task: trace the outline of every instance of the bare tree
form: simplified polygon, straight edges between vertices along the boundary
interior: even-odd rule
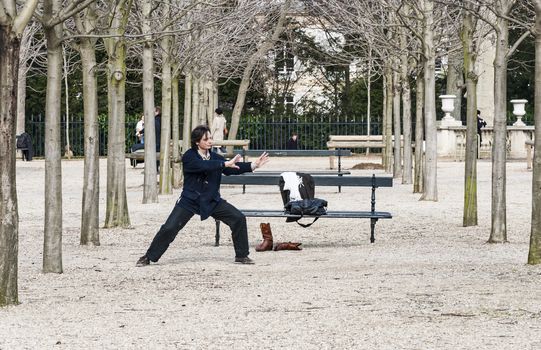
[[[144,143],[145,155],[144,182],[142,203],[156,203],[158,200],[158,191],[156,179],[157,177],[156,154],[156,141],[154,111],[155,107],[154,94],[154,55],[153,51],[154,41],[151,34],[152,30],[151,24],[153,19],[151,13],[153,6],[153,1],[147,0],[142,2],[142,32],[144,35],[142,60],[143,68],[142,78],[143,82],[143,105],[145,120],[145,145]]]
[[[161,194],[170,194],[172,191],[172,174],[169,160],[170,156],[171,125],[172,99],[172,93],[171,89],[172,83],[172,60],[171,56],[172,36],[166,35],[161,38],[161,50],[162,61],[161,65],[162,69],[162,79],[161,124],[160,160],[160,177],[159,190]],[[162,1],[163,13],[163,17],[167,23],[171,16],[171,12],[169,0]],[[170,30],[170,26],[163,29],[166,31]]]
[[[532,209],[531,232],[528,259],[528,264],[534,265],[541,263],[541,152],[538,150],[541,150],[541,0],[532,0],[535,10],[535,24],[534,28],[535,42],[535,113],[534,117],[535,121],[535,147],[533,167],[532,188]]]
[[[470,226],[477,225],[477,154],[478,150],[477,143],[477,83],[479,75],[477,72],[476,62],[477,54],[477,41],[474,32],[476,28],[476,21],[473,15],[475,9],[472,7],[463,16],[461,35],[463,45],[464,69],[464,73],[466,77],[467,101],[467,120],[465,170],[464,197],[463,226]],[[466,6],[474,6],[466,3]]]
[[[65,4],[60,0],[44,0],[42,15],[38,15],[43,26],[47,43],[47,88],[45,108],[45,121],[46,125],[45,138],[45,212],[44,235],[43,268],[44,273],[62,273],[62,185],[61,162],[61,139],[60,132],[62,69],[62,40],[63,32],[62,23],[73,15],[88,6],[94,0],[74,0]]]
[[[98,117],[97,65],[96,56],[96,47],[97,37],[83,37],[78,38],[73,44],[79,52],[81,57],[83,88],[84,130],[84,177],[82,203],[80,245],[100,245],[99,234],[99,140]],[[90,4],[87,8],[74,16],[74,33],[82,35],[93,35],[97,26],[97,9],[95,4]]]
[[[65,92],[64,96],[65,102],[65,121],[66,125],[65,132],[65,138],[66,142],[65,149],[65,157],[69,159],[74,155],[71,149],[71,145],[69,133],[70,127],[70,119],[69,88],[68,79],[70,74],[72,74],[77,63],[75,60],[76,58],[73,51],[69,47],[66,43],[62,43],[62,67],[64,83],[64,88]]]
[[[17,8],[15,0],[3,1],[0,7],[0,141],[3,145],[0,149],[0,204],[0,254],[0,306],[18,304],[18,210],[16,188],[15,153],[15,141],[17,106],[17,79],[19,59],[20,42],[25,28],[37,7],[38,0],[27,0],[22,8]]]
[[[424,90],[425,94],[424,99],[425,129],[426,147],[425,151],[424,190],[420,200],[438,201],[437,188],[437,140],[436,117],[435,86],[435,63],[434,22],[434,5],[433,0],[421,0],[419,6],[423,19],[422,45],[424,58]]]
[[[107,71],[108,93],[108,145],[107,178],[107,202],[105,224],[106,228],[119,226],[128,227],[130,223],[126,193],[125,136],[125,95],[126,73],[126,40],[123,36],[126,30],[129,13],[133,0],[118,0],[112,4],[110,19],[109,37],[104,39],[108,57]]]
[[[424,168],[424,119],[423,113],[424,109],[424,75],[422,72],[422,67],[424,67],[424,62],[423,64],[421,55],[417,63],[418,67],[418,71],[416,77],[416,116],[415,139],[415,159],[414,170],[413,193],[422,193],[424,190],[423,172]]]
[[[279,11],[280,15],[271,36],[264,39],[259,45],[257,50],[250,58],[245,66],[244,71],[237,95],[237,97],[233,111],[231,125],[228,137],[231,140],[235,139],[237,135],[241,112],[244,106],[245,97],[250,83],[250,79],[253,70],[257,63],[274,45],[285,28],[286,17],[290,8],[292,0],[285,0]]]
[[[32,67],[36,62],[40,62],[46,59],[45,42],[46,41],[36,35],[41,29],[39,22],[31,21],[24,31],[21,41],[19,58],[20,62],[18,72],[18,85],[17,120],[17,129],[16,134],[19,135],[25,131],[26,103],[26,82],[28,74],[31,74]]]

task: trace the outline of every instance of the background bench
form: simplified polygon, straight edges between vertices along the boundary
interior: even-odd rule
[[[250,140],[224,140],[220,141],[214,141],[213,144],[215,146],[237,146],[242,147],[242,150],[247,151],[249,148]],[[143,149],[139,149],[131,152],[126,155],[130,160],[130,164],[135,168],[139,162],[144,162],[144,147]],[[170,154],[172,157],[172,141],[170,144]],[[159,161],[160,152],[156,152],[156,156]],[[183,141],[179,139],[179,147],[181,147]]]
[[[374,244],[375,238],[375,225],[379,219],[389,219],[393,216],[388,212],[380,212],[375,210],[376,199],[375,192],[377,187],[393,187],[393,179],[390,177],[377,177],[373,174],[371,177],[361,176],[348,176],[344,177],[324,176],[317,176],[313,176],[316,188],[322,186],[342,186],[365,187],[371,187],[370,207],[370,211],[335,211],[329,210],[326,215],[321,216],[320,218],[365,218],[370,219],[370,242]],[[269,185],[274,185],[279,186],[280,176],[270,175],[254,175],[249,176],[237,175],[227,176],[223,176],[222,181],[227,179],[227,183],[232,184]],[[279,210],[255,209],[238,209],[247,217],[280,217],[301,218],[297,215],[286,214],[283,208]],[[220,238],[220,221],[216,220],[216,226],[215,245],[218,246]],[[277,188],[277,194],[279,193]]]
[[[354,149],[357,148],[364,148],[369,149],[373,148],[384,149],[385,145],[383,142],[383,136],[381,135],[330,135],[327,144],[328,150],[334,150],[344,148]],[[333,156],[330,156],[329,159],[330,164],[330,168],[333,169],[335,160]]]
[[[341,157],[352,156],[351,150],[347,149],[338,149],[334,150],[245,150],[235,151],[234,154],[238,154],[242,155],[245,162],[248,158],[246,157],[252,156],[259,157],[263,152],[267,152],[270,157],[323,157],[334,156],[338,157],[338,172],[342,172],[341,165]],[[333,169],[334,167],[330,168]]]

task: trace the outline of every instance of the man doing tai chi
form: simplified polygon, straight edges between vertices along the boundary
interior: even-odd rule
[[[238,209],[221,198],[219,191],[222,173],[226,175],[236,175],[253,171],[267,163],[269,159],[267,153],[263,153],[255,162],[239,162],[241,156],[237,155],[228,162],[220,155],[212,151],[212,138],[209,128],[204,125],[196,127],[191,134],[191,148],[182,156],[184,179],[184,185],[181,194],[168,218],[157,233],[146,253],[137,261],[136,266],[145,266],[158,261],[165,252],[178,233],[195,214],[200,215],[202,221],[210,216],[225,223],[231,228],[235,255],[235,263],[254,264],[253,260],[248,257],[249,249],[246,218]]]

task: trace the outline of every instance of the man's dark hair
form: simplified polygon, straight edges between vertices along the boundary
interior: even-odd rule
[[[155,113],[156,113],[160,115],[161,115],[161,109],[158,105],[156,108],[155,106]]]
[[[222,109],[218,107],[218,108],[215,109],[215,113],[219,115],[223,114],[223,110]]]
[[[192,130],[191,135],[191,147],[194,151],[198,149],[197,142],[200,142],[203,137],[204,137],[206,133],[210,133],[210,129],[205,125],[199,125]]]
[[[480,110],[477,110],[477,116],[480,116],[481,113]]]

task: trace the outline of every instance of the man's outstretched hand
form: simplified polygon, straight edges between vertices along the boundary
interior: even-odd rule
[[[239,169],[239,167],[235,164],[241,160],[241,156],[240,154],[236,154],[231,160],[224,162],[224,166],[230,168]]]
[[[261,167],[269,161],[269,157],[267,152],[264,152],[257,160],[253,162],[255,164],[255,168],[257,168]]]

